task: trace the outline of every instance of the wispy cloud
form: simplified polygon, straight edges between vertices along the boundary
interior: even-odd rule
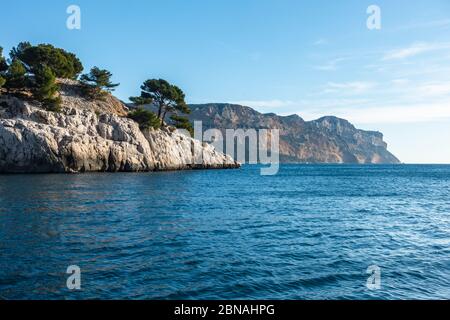
[[[354,82],[341,82],[343,83],[329,82],[327,85],[325,91],[324,89],[324,93],[331,93],[352,94],[359,94],[364,93],[376,87],[378,85],[377,84],[373,82],[368,82],[356,81]]]
[[[402,86],[407,85],[410,81],[409,79],[401,78],[397,78],[399,79],[395,79],[391,80],[391,83],[396,86]]]
[[[392,123],[413,123],[426,122],[441,121],[445,119],[450,119],[450,108],[448,102],[436,102],[438,103],[426,104],[415,104],[407,105],[403,104],[399,105],[384,106],[362,109],[358,110],[352,109],[336,111],[337,115],[345,118],[356,124],[369,124]]]
[[[423,85],[419,87],[419,93],[426,96],[443,96],[450,95],[450,82],[445,82],[447,83],[431,83]],[[450,104],[449,107],[450,109]]]
[[[329,41],[328,40],[324,38],[321,38],[317,40],[313,43],[313,45],[318,46],[325,45],[329,43]]]
[[[382,59],[383,61],[396,60],[403,59],[419,55],[420,54],[443,49],[450,48],[449,43],[415,43],[407,47],[396,49],[386,53]]]
[[[378,105],[372,101],[366,104],[362,100],[361,104],[352,103],[347,105],[334,106],[331,103],[328,108],[319,107],[309,104],[309,107],[303,106],[297,111],[292,112],[298,114],[306,120],[313,120],[328,115],[333,115],[348,120],[355,125],[368,124],[384,124],[407,123],[421,123],[428,122],[445,121],[450,119],[450,101],[442,100],[430,103],[416,103],[412,102],[408,103],[404,102],[392,103],[388,104],[380,101]],[[293,113],[284,113],[285,115]]]
[[[334,71],[338,69],[339,63],[346,60],[345,58],[337,58],[324,63],[326,64],[319,65],[314,67],[314,69],[322,71]]]
[[[435,20],[417,23],[403,26],[402,26],[396,29],[400,30],[412,30],[416,29],[433,28],[443,28],[450,27],[450,19],[438,19],[440,20]]]

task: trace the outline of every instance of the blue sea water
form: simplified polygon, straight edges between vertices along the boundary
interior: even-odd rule
[[[9,299],[342,299],[450,299],[450,166],[407,165],[385,166],[283,165],[277,176],[259,176],[259,166],[246,166],[239,170],[195,171],[135,174],[30,175],[0,175],[0,298]],[[70,291],[66,286],[66,268],[74,264],[81,268],[81,291]],[[381,268],[381,289],[372,291],[367,288],[367,268],[373,264]]]

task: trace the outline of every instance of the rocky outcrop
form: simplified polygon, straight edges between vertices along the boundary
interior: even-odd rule
[[[0,97],[0,173],[62,173],[93,172],[138,172],[142,171],[217,168],[235,168],[239,165],[228,156],[218,152],[211,146],[192,139],[180,133],[172,127],[161,130],[147,130],[141,131],[137,123],[125,117],[127,107],[110,95],[103,101],[91,101],[83,99],[77,93],[78,89],[74,83],[66,82],[62,85],[63,110],[59,113],[45,111],[38,103],[25,101],[11,97]],[[197,161],[193,161],[195,154]]]
[[[215,128],[223,130],[228,129],[248,128],[261,129],[280,129],[280,161],[290,163],[343,163],[366,164],[396,164],[400,161],[387,150],[387,145],[383,140],[383,135],[379,132],[365,131],[357,129],[346,120],[333,117],[326,117],[313,121],[305,121],[297,115],[283,117],[275,114],[262,114],[248,107],[229,104],[206,104],[202,105],[191,105],[192,113],[189,119],[202,121],[204,130]]]

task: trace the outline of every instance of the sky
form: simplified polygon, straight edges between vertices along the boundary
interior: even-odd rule
[[[93,65],[108,69],[114,74],[113,80],[121,84],[114,94],[124,100],[140,93],[139,87],[144,80],[152,78],[163,78],[182,88],[189,103],[225,102],[245,104],[263,113],[273,112],[282,115],[298,114],[306,120],[312,120],[328,114],[345,118],[361,129],[381,131],[392,152],[404,163],[450,163],[450,0],[343,0],[339,1],[319,0],[130,0],[126,1],[50,0],[16,0],[2,3],[2,30],[0,34],[0,44],[6,53],[21,41],[29,41],[34,44],[49,43],[77,54],[88,71]],[[67,9],[71,5],[77,5],[81,11],[81,30],[71,30],[66,27]],[[366,23],[370,15],[366,12],[370,5],[377,5],[381,11],[381,29],[370,30]]]

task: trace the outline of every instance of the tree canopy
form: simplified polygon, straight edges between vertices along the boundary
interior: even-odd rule
[[[20,60],[14,59],[8,68],[5,74],[5,76],[6,82],[5,87],[9,89],[22,89],[28,85],[28,80],[26,76],[26,70],[24,66]]]
[[[0,50],[0,83],[10,94],[21,95],[31,92],[34,98],[42,103],[49,110],[55,111],[59,110],[60,98],[58,94],[59,87],[56,83],[56,77],[76,79],[83,69],[81,62],[74,54],[48,44],[41,44],[34,46],[27,42],[21,42],[10,51],[10,65],[2,55],[2,50]]]
[[[0,88],[8,94],[17,95],[24,97],[30,97],[30,93],[37,100],[43,103],[46,108],[50,110],[58,110],[61,99],[58,92],[59,88],[57,82],[57,78],[61,78],[77,80],[83,70],[83,66],[81,62],[74,54],[48,44],[43,44],[33,45],[28,42],[21,42],[9,52],[9,61],[3,55],[3,48],[0,46]],[[94,98],[99,98],[108,92],[112,92],[120,84],[115,84],[111,82],[112,73],[106,70],[95,67],[86,74],[82,75],[79,79],[90,96]]]
[[[185,101],[185,95],[180,88],[162,79],[151,79],[146,81],[145,81],[141,87],[141,95],[138,97],[130,97],[131,101],[139,105],[146,104],[152,104],[156,106],[158,110],[157,116],[161,120],[161,124],[163,124],[168,113],[178,114],[179,113],[186,114],[191,112]]]
[[[132,119],[138,123],[140,128],[143,129],[153,128],[157,129],[160,128],[160,121],[158,117],[152,112],[144,109],[143,108],[139,108],[127,114],[129,115],[127,116]]]
[[[48,44],[40,44],[36,46],[31,45],[29,42],[23,42],[11,50],[10,55],[11,59],[15,60],[19,60],[23,63],[27,70],[27,72],[34,73],[35,69],[43,65],[47,66],[54,73],[56,77],[63,78],[76,79],[83,69],[83,66],[79,59],[74,54]]]
[[[188,118],[186,117],[174,115],[172,115],[171,118],[172,121],[174,126],[179,129],[183,129],[188,131],[193,138],[194,134],[194,129]]]
[[[90,94],[93,98],[99,97],[105,92],[110,92],[114,91],[119,84],[115,84],[111,82],[112,73],[107,70],[101,69],[97,67],[93,67],[88,74],[83,74],[80,79],[82,83],[86,86]]]
[[[7,71],[8,67],[8,65],[6,61],[6,59],[3,55],[3,49],[4,48],[0,47],[0,73],[3,72]]]
[[[49,67],[45,65],[35,69],[35,84],[33,88],[33,93],[36,98],[41,101],[45,104],[48,110],[53,111],[60,111],[60,106],[61,98],[57,94],[59,87],[56,83],[56,78],[54,73]]]

